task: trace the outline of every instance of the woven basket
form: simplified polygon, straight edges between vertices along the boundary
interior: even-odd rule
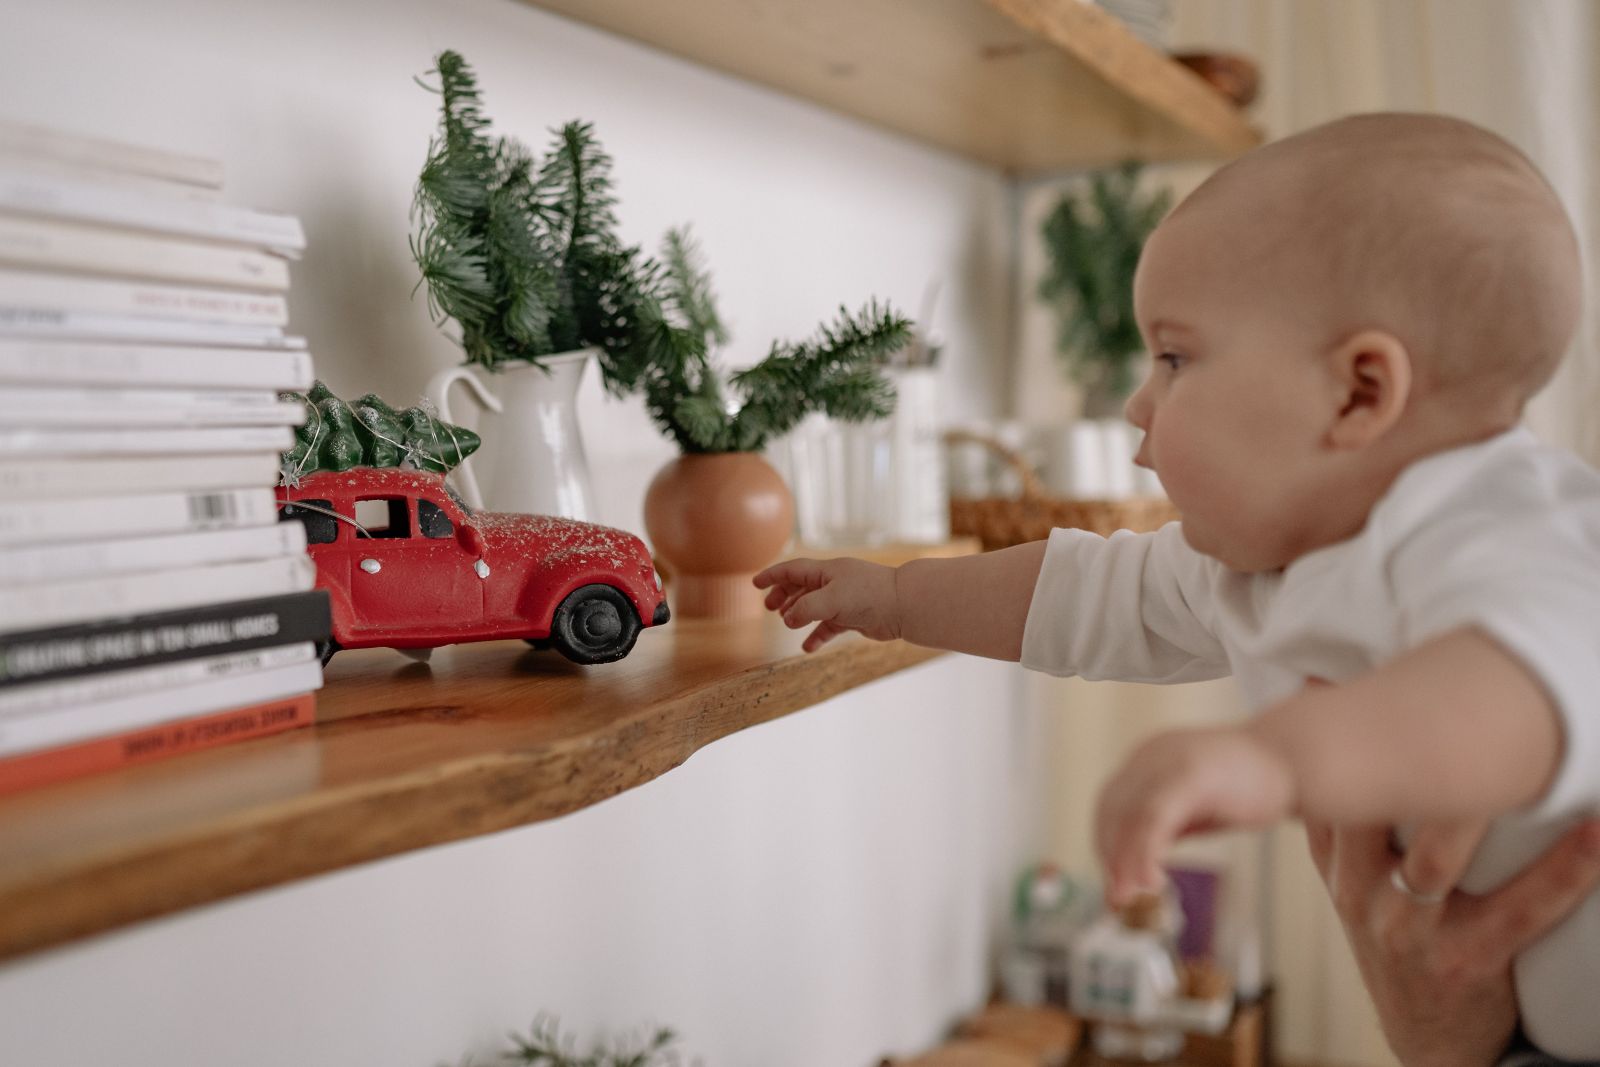
[[[1166,497],[1142,497],[1112,500],[1052,497],[1027,462],[1017,451],[990,437],[965,431],[951,431],[945,434],[946,445],[975,443],[986,447],[1017,473],[1021,484],[1021,494],[1015,497],[952,498],[950,502],[951,535],[978,537],[985,552],[1047,538],[1052,528],[1079,528],[1105,536],[1121,528],[1146,533],[1180,517]]]

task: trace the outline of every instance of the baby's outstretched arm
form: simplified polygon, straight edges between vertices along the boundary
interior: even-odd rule
[[[949,559],[916,560],[893,568],[853,558],[826,560],[797,559],[777,564],[755,576],[755,585],[768,590],[766,606],[779,612],[790,629],[816,624],[802,646],[812,652],[842,632],[853,630],[878,640],[902,639],[919,645],[1015,661],[1020,659],[1025,623],[1047,544],[1041,541],[979,555]]]
[[[1113,901],[1159,881],[1158,864],[1177,837],[1205,830],[1261,826],[1291,815],[1342,826],[1444,821],[1497,815],[1531,803],[1547,791],[1558,765],[1562,744],[1561,722],[1548,694],[1518,658],[1480,630],[1463,628],[1431,641],[1366,674],[1337,686],[1309,686],[1244,726],[1181,731],[1158,736],[1139,748],[1104,789],[1096,816],[1096,839]]]

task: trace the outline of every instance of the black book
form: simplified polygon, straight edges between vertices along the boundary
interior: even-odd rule
[[[310,591],[101,620],[51,628],[0,634],[0,687],[112,671],[297,642],[327,640],[331,633],[331,609],[326,591]]]

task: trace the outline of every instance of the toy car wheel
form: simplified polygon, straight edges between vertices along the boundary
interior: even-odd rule
[[[336,652],[343,647],[335,640],[331,638],[316,643],[316,650],[322,665],[326,666]]]
[[[568,659],[581,664],[599,664],[621,659],[631,650],[641,629],[640,620],[628,598],[612,586],[601,584],[582,586],[567,596],[555,613],[550,636],[551,644]]]

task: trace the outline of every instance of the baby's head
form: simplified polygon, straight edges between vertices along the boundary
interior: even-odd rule
[[[1358,532],[1372,506],[1404,466],[1426,454],[1484,438],[1515,424],[1527,399],[1551,378],[1576,326],[1582,288],[1576,239],[1558,199],[1532,164],[1507,142],[1467,122],[1438,116],[1380,113],[1343,119],[1263,147],[1218,171],[1165,220],[1147,243],[1135,283],[1135,307],[1156,366],[1128,406],[1129,417],[1147,433],[1140,460],[1154,467],[1185,518],[1185,534],[1195,547],[1242,571],[1267,570]]]

